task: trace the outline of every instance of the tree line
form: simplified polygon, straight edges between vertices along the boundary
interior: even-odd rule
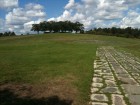
[[[75,31],[77,33],[78,32],[82,32],[80,33],[84,32],[84,25],[79,22],[64,21],[54,22],[56,21],[44,21],[42,22],[38,23],[40,24],[32,24],[31,32],[32,31],[37,31],[38,35],[40,31],[46,33],[47,32],[51,32],[49,33],[54,32],[52,33],[60,32],[64,33],[67,32],[71,32]]]
[[[3,32],[5,33],[0,33],[0,37],[7,36],[16,36],[15,32]]]
[[[136,28],[129,27],[125,28],[119,28],[113,27],[111,28],[96,28],[86,31],[86,33],[90,34],[103,35],[118,36],[119,37],[134,38],[140,38],[140,29]]]

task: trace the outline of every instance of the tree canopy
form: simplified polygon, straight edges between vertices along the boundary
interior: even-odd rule
[[[0,37],[7,36],[15,36],[16,35],[15,32],[3,32],[5,33],[0,33]]]
[[[79,22],[64,21],[54,22],[56,21],[44,21],[42,22],[38,23],[40,24],[33,24],[32,27],[31,31],[37,31],[39,35],[39,31],[46,32],[55,32],[53,33],[59,32],[63,32],[61,33],[66,32],[71,32],[75,31],[77,33],[78,32],[82,32],[84,29],[84,25]]]
[[[90,34],[103,35],[118,36],[119,37],[134,38],[140,38],[140,29],[136,28],[129,27],[125,28],[119,28],[114,27],[110,28],[95,28],[91,30],[86,31],[86,33]]]

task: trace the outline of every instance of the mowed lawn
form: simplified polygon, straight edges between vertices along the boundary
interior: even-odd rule
[[[46,105],[39,103],[43,101],[45,103],[51,97],[55,97],[53,101],[57,103],[59,102],[64,103],[68,103],[65,105],[84,105],[88,104],[89,100],[90,90],[90,85],[92,80],[93,68],[93,63],[96,56],[96,51],[98,47],[103,46],[113,46],[118,49],[133,53],[136,56],[140,57],[140,39],[131,39],[118,37],[95,35],[66,34],[48,34],[44,35],[25,36],[9,37],[4,37],[0,38],[0,88],[2,93],[5,88],[14,95],[11,97],[15,97],[16,93],[16,99],[14,98],[14,102],[18,105],[19,102],[24,104],[19,105],[29,104],[38,105],[33,103],[37,102],[42,105]],[[3,96],[3,100],[1,103],[5,105],[9,105],[12,100],[8,101],[4,94]],[[28,97],[30,99],[25,99],[24,97]]]

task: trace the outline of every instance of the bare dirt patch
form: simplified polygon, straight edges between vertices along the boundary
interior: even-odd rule
[[[3,84],[0,85],[0,104],[7,105],[26,105],[24,104],[31,105],[75,105],[78,103],[76,102],[77,96],[77,90],[70,84],[71,80],[59,78],[52,80],[47,83],[35,84],[34,85],[28,84],[17,84],[13,83]]]

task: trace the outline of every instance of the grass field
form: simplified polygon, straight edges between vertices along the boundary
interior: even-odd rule
[[[45,103],[48,98],[55,96],[55,100],[62,102],[61,100],[69,104],[61,104],[64,105],[79,105],[84,105],[88,104],[90,91],[90,86],[92,78],[93,68],[93,62],[96,56],[96,49],[100,46],[113,46],[117,49],[124,50],[133,54],[138,57],[140,57],[140,39],[130,39],[118,37],[95,35],[66,34],[49,34],[45,35],[24,36],[10,37],[4,37],[0,38],[0,90],[7,88],[7,91],[13,92],[13,96],[16,97],[15,103],[22,102],[23,105],[28,103],[29,105],[35,102],[43,102]],[[23,99],[23,97],[27,97],[27,95],[31,99]],[[15,94],[20,96],[20,100],[14,95]],[[11,105],[7,102],[3,105]],[[2,98],[6,100],[5,97]],[[46,105],[42,103],[41,105]]]

